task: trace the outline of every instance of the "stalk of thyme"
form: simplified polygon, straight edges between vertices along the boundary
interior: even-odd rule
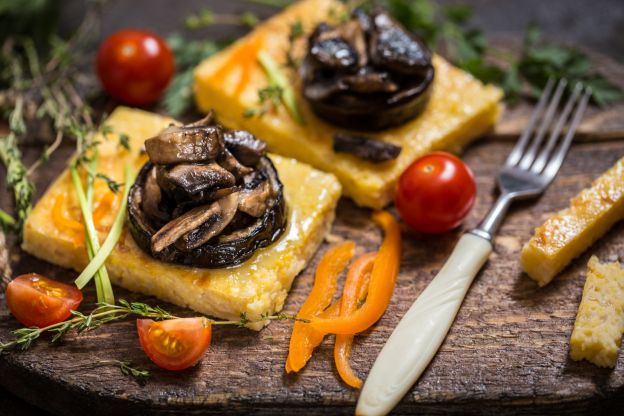
[[[119,304],[101,303],[89,314],[84,314],[78,311],[72,311],[72,317],[68,320],[41,328],[35,327],[24,327],[13,331],[14,339],[6,342],[0,342],[0,352],[14,348],[25,350],[31,347],[32,343],[46,333],[52,334],[51,342],[58,341],[71,331],[79,333],[97,328],[109,322],[122,320],[131,316],[160,320],[176,319],[180,318],[157,306],[153,307],[145,303],[120,300]],[[211,325],[234,325],[242,327],[253,323],[278,320],[293,320],[308,323],[308,320],[299,318],[293,315],[282,313],[275,315],[262,314],[259,319],[250,319],[243,313],[238,320],[228,320],[218,321],[205,318]]]

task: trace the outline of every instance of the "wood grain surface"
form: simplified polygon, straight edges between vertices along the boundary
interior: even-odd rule
[[[397,408],[396,414],[620,414],[624,400],[624,353],[620,354],[616,369],[600,369],[586,362],[575,363],[568,358],[569,338],[582,292],[586,264],[591,254],[602,260],[624,260],[624,223],[620,223],[542,290],[521,271],[518,259],[522,245],[549,214],[566,206],[568,200],[624,154],[623,106],[602,111],[592,109],[557,179],[540,200],[513,206],[496,240],[495,252],[473,284],[446,341],[422,377]],[[37,408],[15,402],[12,397],[0,394],[0,415],[36,415],[41,408],[58,415],[90,415],[219,414],[250,413],[261,415],[286,414],[352,414],[358,393],[340,382],[332,361],[333,337],[328,337],[307,366],[299,375],[286,375],[283,368],[292,323],[279,321],[258,333],[236,328],[215,328],[211,350],[196,368],[177,373],[157,369],[141,351],[132,319],[77,336],[70,336],[60,345],[51,345],[43,338],[30,351],[13,351],[0,355],[0,386]],[[462,229],[436,237],[416,234],[402,227],[405,249],[395,292],[389,310],[375,327],[356,338],[351,362],[358,375],[365,377],[381,347],[400,318],[441,267],[462,232],[476,225],[495,199],[494,176],[510,149],[531,108],[526,104],[508,110],[503,121],[490,136],[468,148],[463,157],[475,172],[478,185],[478,201]],[[379,244],[380,234],[368,219],[370,213],[342,199],[333,232],[305,271],[295,281],[284,311],[295,312],[309,292],[316,263],[330,245],[347,238],[358,242],[358,251],[372,250]],[[498,30],[505,14],[520,29],[533,17],[543,21],[555,13],[563,15],[569,4],[585,4],[573,13],[600,16],[605,5],[618,3],[599,0],[591,13],[594,1],[555,2],[539,9],[537,0],[531,0],[513,16],[509,11],[519,2],[482,0],[473,2],[478,8],[478,24]],[[50,265],[22,252],[12,242],[10,262],[15,275],[35,271],[69,282],[77,276],[74,272]],[[593,32],[593,26],[573,24],[550,17],[550,32],[564,34],[567,27],[576,28],[570,35],[575,41],[587,31],[589,43],[602,44],[604,53],[612,43],[622,50],[621,38],[610,43]],[[62,169],[72,149],[65,145],[35,178],[39,196]],[[128,360],[154,374],[144,386],[121,374],[117,367],[98,363],[110,359]],[[130,2],[114,2],[104,25],[105,34],[137,19],[126,12]],[[146,10],[145,20],[157,31],[179,25],[180,18],[148,18],[166,5],[160,0]],[[624,83],[624,68],[609,58],[598,56],[596,61],[612,80]],[[7,339],[18,324],[9,314],[0,293],[0,339]],[[191,316],[192,312],[116,288],[117,297],[158,304],[176,313]],[[204,2],[195,1],[170,12],[184,17],[191,8],[200,9]],[[601,20],[619,34],[617,9]],[[221,11],[238,11],[240,1],[216,2]],[[33,162],[40,149],[25,148],[26,158]],[[0,189],[0,207],[8,207],[8,196]],[[87,290],[85,306],[96,298],[93,289]]]
[[[496,251],[471,288],[446,341],[424,375],[399,406],[396,412],[461,413],[486,409],[490,412],[539,413],[577,412],[620,404],[624,395],[624,356],[614,370],[600,369],[588,363],[573,363],[568,357],[569,336],[582,291],[586,261],[592,253],[604,260],[617,259],[624,251],[624,224],[619,224],[545,288],[540,289],[519,270],[518,252],[533,230],[550,213],[564,207],[568,200],[624,154],[624,141],[575,144],[556,181],[539,201],[516,206],[510,213],[496,241]],[[140,350],[133,321],[115,323],[77,337],[69,336],[61,345],[49,345],[44,339],[28,351],[5,353],[0,360],[0,384],[21,397],[56,414],[79,415],[88,405],[91,414],[165,414],[176,411],[225,413],[253,409],[262,414],[272,414],[277,408],[291,411],[352,413],[358,393],[340,383],[332,363],[331,336],[319,349],[307,367],[299,375],[286,375],[283,371],[291,323],[278,321],[259,333],[237,328],[216,328],[210,351],[197,367],[177,374],[156,369]],[[462,230],[434,237],[412,233],[403,227],[405,248],[396,289],[389,310],[373,329],[356,338],[352,360],[353,366],[363,378],[398,320],[443,264]],[[485,140],[469,148],[464,158],[475,172],[479,190],[478,201],[463,229],[474,227],[493,201],[494,174],[513,145],[509,142]],[[360,251],[376,249],[380,235],[368,218],[371,213],[343,200],[329,241],[355,240]],[[14,250],[12,261],[15,273],[38,271],[63,280],[71,280],[76,275]],[[316,263],[329,244],[324,245],[306,270],[296,279],[284,310],[295,312],[309,291]],[[153,378],[143,386],[121,374],[117,367],[97,364],[99,360],[128,360],[153,372]],[[7,338],[9,331],[18,327],[0,302],[0,337]],[[192,312],[116,289],[119,297],[149,301],[186,316]],[[61,170],[64,156],[60,153],[49,170]],[[43,190],[50,177],[40,178],[39,188]],[[87,292],[87,301],[95,298],[93,292]]]

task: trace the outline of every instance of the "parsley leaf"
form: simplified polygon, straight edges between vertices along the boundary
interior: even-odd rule
[[[162,102],[167,112],[174,117],[178,117],[190,110],[193,104],[193,94],[192,90],[193,74],[193,68],[206,58],[214,54],[224,48],[228,44],[221,42],[188,40],[178,34],[174,34],[167,39],[167,43],[174,53],[178,72],[167,89],[163,98]]]

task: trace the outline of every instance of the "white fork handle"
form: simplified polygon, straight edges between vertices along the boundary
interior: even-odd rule
[[[356,409],[356,415],[366,416],[385,415],[391,411],[420,376],[436,353],[452,324],[472,281],[492,252],[492,244],[487,240],[472,234],[463,234],[450,257],[436,276],[413,304],[392,333],[376,360],[363,387]]]

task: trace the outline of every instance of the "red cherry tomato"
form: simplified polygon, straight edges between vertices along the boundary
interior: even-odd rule
[[[97,74],[105,90],[114,98],[131,105],[144,105],[149,104],[157,100],[169,84],[174,72],[174,58],[171,51],[163,39],[157,35],[149,32],[138,30],[122,30],[112,34],[101,44],[97,54]]]
[[[77,309],[83,299],[82,292],[76,287],[47,278],[38,274],[32,273],[17,277],[8,284],[6,292],[6,298],[7,306],[16,319],[26,326],[46,327],[63,321],[71,315],[71,310]]]
[[[473,174],[467,165],[453,155],[443,152],[433,152],[415,161],[404,171],[399,179],[395,200],[396,206],[403,219],[416,231],[427,233],[440,233],[457,227],[465,218],[474,204],[476,193],[476,186]]]
[[[141,345],[144,351],[153,362],[160,367],[169,370],[182,370],[195,365],[203,356],[211,343],[211,322],[205,318],[198,317],[196,318],[182,318],[155,322],[150,319],[137,319],[137,328]]]

